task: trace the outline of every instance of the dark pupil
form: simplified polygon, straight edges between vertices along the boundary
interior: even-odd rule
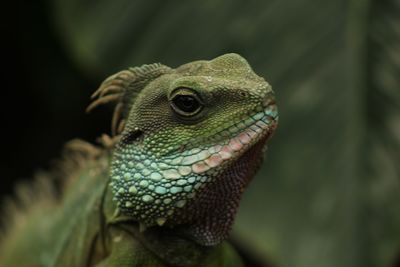
[[[175,105],[181,110],[185,112],[192,112],[196,111],[199,107],[200,105],[199,103],[194,97],[185,95],[183,95],[175,97],[174,102]]]

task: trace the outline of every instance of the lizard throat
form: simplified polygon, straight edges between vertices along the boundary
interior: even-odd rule
[[[230,226],[224,225],[225,230],[214,233],[200,228],[208,223],[200,225],[193,223],[207,217],[207,209],[213,208],[213,202],[220,206],[224,203],[231,202],[228,198],[233,199],[230,210],[236,210],[240,196],[244,188],[257,169],[253,164],[243,164],[244,159],[260,158],[261,148],[276,127],[276,110],[266,109],[238,123],[225,131],[230,132],[232,136],[221,143],[200,148],[196,148],[174,155],[158,158],[150,152],[134,146],[117,147],[114,153],[111,169],[111,185],[118,207],[122,213],[129,216],[147,226],[163,225],[173,227],[185,225],[193,225],[192,234],[199,243],[206,245],[213,245],[225,238],[233,220],[234,211],[228,221]],[[222,180],[228,181],[233,178],[241,182],[237,184],[230,182],[229,186],[235,186],[230,191],[235,192],[235,196],[227,195],[218,200],[218,193],[209,198],[206,195],[215,192]],[[233,166],[240,166],[241,170],[233,171]],[[205,232],[208,237],[204,237]],[[224,202],[220,201],[224,198]]]

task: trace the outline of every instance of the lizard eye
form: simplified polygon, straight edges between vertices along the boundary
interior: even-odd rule
[[[177,88],[173,93],[171,99],[171,106],[175,112],[179,114],[179,115],[186,116],[186,117],[193,116],[197,114],[202,110],[203,106],[203,105],[198,95],[192,90],[188,88]]]

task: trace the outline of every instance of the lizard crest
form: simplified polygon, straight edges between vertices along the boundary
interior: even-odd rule
[[[159,64],[146,65],[117,73],[106,80],[94,96],[99,97],[89,108],[114,100],[118,102],[113,120],[113,131],[121,136],[113,152],[110,174],[114,199],[121,213],[134,219],[147,227],[156,226],[171,227],[182,230],[183,234],[203,245],[214,245],[226,238],[233,222],[242,192],[259,167],[266,142],[276,128],[278,118],[274,95],[270,85],[262,78],[255,74],[245,59],[236,54],[227,54],[209,61],[197,61],[183,65],[175,69]]]

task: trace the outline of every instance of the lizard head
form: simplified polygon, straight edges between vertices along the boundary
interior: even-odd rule
[[[101,96],[98,100],[118,95],[119,111],[121,138],[114,150],[111,166],[111,184],[118,207],[123,214],[130,216],[147,227],[159,225],[180,229],[197,242],[204,245],[214,245],[226,238],[231,227],[242,192],[259,167],[266,141],[276,128],[278,116],[273,92],[270,85],[262,78],[255,74],[245,59],[236,54],[227,54],[209,61],[197,61],[183,65],[175,69],[159,64],[146,65],[116,74],[105,81],[97,94]]]

